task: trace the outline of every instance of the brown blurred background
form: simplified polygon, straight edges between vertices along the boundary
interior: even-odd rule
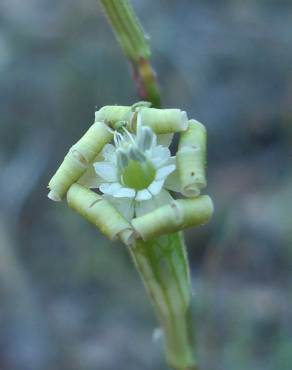
[[[0,370],[63,370],[166,369],[161,349],[161,342],[152,340],[152,333],[157,324],[141,283],[126,251],[121,245],[108,242],[97,230],[67,208],[65,203],[52,203],[46,198],[48,181],[67,150],[93,121],[95,106],[100,107],[107,104],[131,104],[137,100],[128,65],[117,44],[96,0],[2,0],[0,4],[0,241]],[[209,133],[208,177],[210,182],[207,191],[214,199],[216,211],[211,224],[186,233],[192,271],[198,357],[204,370],[290,370],[292,366],[292,319],[291,296],[292,240],[291,201],[292,175],[291,164],[292,118],[292,2],[283,0],[217,0],[167,0],[151,1],[133,0],[133,4],[151,38],[153,58],[161,86],[164,107],[180,107],[206,125]]]

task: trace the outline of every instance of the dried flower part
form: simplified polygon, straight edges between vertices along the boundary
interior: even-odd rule
[[[119,239],[127,245],[133,244],[134,238],[134,231],[129,223],[110,203],[101,196],[86,188],[78,184],[73,184],[69,189],[67,193],[67,199],[68,205],[87,220],[99,228],[99,230],[111,240]]]
[[[85,172],[90,164],[92,163],[103,148],[105,144],[112,140],[113,135],[105,124],[100,122],[95,122],[78,142],[72,146],[55,174],[50,181],[48,186],[50,190],[48,197],[55,201],[60,201],[65,195],[70,186],[78,180]]]
[[[207,182],[205,173],[206,159],[206,147],[207,135],[205,127],[202,124],[195,120],[189,120],[189,126],[187,130],[181,133],[179,142],[178,151],[176,155],[178,172],[182,194],[187,197],[195,197],[199,195],[201,190],[206,187]]]
[[[129,106],[105,106],[95,113],[95,119],[98,121],[103,121],[108,124],[114,129],[118,129],[122,122],[127,122],[127,129],[133,132],[136,128],[137,114],[137,110],[140,114],[143,125],[149,126],[156,134],[167,134],[186,130],[188,126],[188,120],[186,112],[179,109],[159,109],[141,106],[136,109]]]
[[[139,236],[145,241],[161,235],[184,229],[190,227],[205,224],[210,218],[213,212],[213,204],[211,198],[205,195],[194,199],[185,199],[175,200],[170,203],[159,208],[140,217],[134,218],[132,222],[133,227]]]

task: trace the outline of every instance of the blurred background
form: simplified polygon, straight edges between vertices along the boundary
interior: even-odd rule
[[[0,370],[110,370],[117,369],[166,370],[160,343],[152,340],[152,333],[157,324],[144,290],[125,248],[118,243],[110,243],[91,225],[67,208],[66,203],[53,203],[46,198],[48,181],[69,148],[93,122],[95,107],[111,104],[131,104],[137,100],[128,65],[117,44],[96,0],[2,0],[0,6],[0,169]],[[216,211],[210,224],[187,232],[186,236],[192,271],[198,357],[203,370],[290,370],[292,366],[292,321],[291,294],[292,247],[291,194],[292,183],[291,156],[292,128],[292,2],[283,0],[242,1],[172,0],[147,1],[133,0],[133,4],[151,38],[153,53],[152,60],[159,77],[164,107],[179,107],[206,125],[209,133],[208,168],[209,185],[206,191],[214,200]]]

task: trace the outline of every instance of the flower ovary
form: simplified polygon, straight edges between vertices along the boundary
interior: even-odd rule
[[[147,189],[147,187],[155,180],[156,171],[152,164],[148,161],[141,162],[136,160],[131,159],[120,175],[121,181],[126,187],[132,188],[138,191],[139,190]]]

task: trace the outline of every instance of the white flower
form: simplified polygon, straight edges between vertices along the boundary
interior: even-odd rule
[[[140,114],[137,115],[137,127],[136,134],[132,134],[124,128],[119,131],[114,131],[114,144],[109,144],[105,145],[102,151],[102,160],[98,161],[93,164],[96,175],[94,179],[92,176],[92,168],[81,178],[80,182],[92,188],[99,188],[100,192],[129,220],[136,216],[140,216],[153,210],[169,202],[173,199],[167,190],[179,191],[176,171],[176,159],[172,156],[168,147],[170,145],[173,135],[160,135],[156,136],[150,127],[142,125]]]

